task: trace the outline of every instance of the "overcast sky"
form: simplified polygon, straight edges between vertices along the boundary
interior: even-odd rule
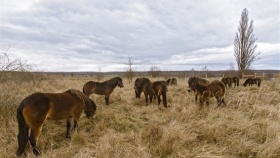
[[[280,7],[279,0],[190,0],[71,0],[1,0],[1,54],[9,48],[8,52],[10,56],[26,60],[28,64],[45,71],[66,71],[70,72],[77,71],[125,71],[129,56],[133,61],[133,66],[136,71],[148,71],[151,66],[156,66],[163,70],[200,70],[206,66],[210,70],[228,70],[232,65],[237,69],[233,47],[235,34],[237,33],[242,10],[246,7],[249,13],[249,19],[254,21],[254,33],[257,38],[257,51],[261,52],[260,59],[252,64],[252,69],[280,69]]]

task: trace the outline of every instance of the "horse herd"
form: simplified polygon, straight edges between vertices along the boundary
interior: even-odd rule
[[[42,129],[43,124],[47,118],[53,120],[59,120],[66,119],[66,138],[70,138],[70,131],[72,127],[72,122],[74,123],[73,128],[75,131],[78,127],[78,123],[83,111],[88,118],[92,118],[96,110],[96,104],[88,97],[93,93],[105,96],[105,104],[109,106],[109,98],[112,92],[117,86],[121,88],[124,87],[121,77],[115,77],[111,79],[103,82],[88,81],[83,85],[83,92],[74,89],[70,89],[62,93],[46,93],[36,92],[24,98],[17,109],[18,131],[18,149],[16,153],[17,156],[25,156],[27,147],[29,141],[32,147],[33,154],[37,156],[41,154],[37,146],[37,141]],[[195,101],[199,100],[199,105],[203,105],[204,101],[209,106],[209,98],[215,97],[219,107],[222,103],[226,105],[224,98],[226,86],[230,88],[233,82],[237,86],[239,86],[239,78],[223,78],[221,81],[217,80],[210,82],[204,79],[196,77],[192,77],[188,79],[189,92],[193,91],[195,94]],[[147,78],[143,77],[136,79],[134,84],[135,96],[136,98],[140,98],[141,93],[143,92],[145,97],[146,105],[154,99],[158,99],[158,105],[160,105],[162,95],[163,104],[167,109],[167,98],[166,98],[168,89],[167,86],[177,85],[177,78],[171,78],[166,81],[156,81],[152,82]],[[245,80],[243,86],[255,84],[260,86],[261,82],[260,78],[250,79]]]

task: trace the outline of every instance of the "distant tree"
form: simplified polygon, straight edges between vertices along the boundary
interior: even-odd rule
[[[161,70],[159,67],[155,66],[151,66],[151,67],[148,73],[151,77],[159,77]]]
[[[125,72],[126,72],[125,75],[128,79],[129,81],[129,83],[131,83],[134,75],[133,60],[131,57],[128,57],[126,65],[128,66],[126,67]]]
[[[202,74],[203,72],[203,77],[207,78],[207,74],[209,70],[208,69],[206,65],[205,67],[202,67],[201,70]]]
[[[255,43],[257,39],[254,34],[253,31],[254,30],[253,25],[253,20],[250,21],[250,25],[248,25],[248,20],[249,22],[248,16],[248,12],[246,8],[242,10],[241,19],[239,23],[238,31],[236,34],[234,41],[234,54],[238,67],[239,70],[244,70],[249,69],[253,62],[257,60],[257,56],[261,53],[260,52],[256,53],[257,44],[255,44]]]
[[[97,81],[101,81],[103,78],[103,74],[101,70],[102,66],[99,66],[98,69],[97,77]]]

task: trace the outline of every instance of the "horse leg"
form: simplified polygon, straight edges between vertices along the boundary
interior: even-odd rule
[[[161,99],[160,100],[160,95],[157,96],[158,101],[158,105],[160,105]]]
[[[148,95],[146,93],[145,96],[146,105],[148,105]]]
[[[225,106],[226,104],[224,100],[224,98],[222,98],[221,101]]]
[[[70,134],[70,130],[72,126],[71,122],[71,118],[68,118],[66,124],[66,138],[71,138]]]
[[[76,119],[74,119],[74,130],[76,131],[78,128],[78,120]]]
[[[33,127],[31,130],[31,134],[29,138],[29,140],[33,150],[33,154],[37,156],[39,156],[41,153],[37,147],[37,141],[42,129],[42,125],[40,126],[39,127],[34,129]]]
[[[154,95],[149,95],[149,99],[150,103],[152,102]]]
[[[106,105],[109,105],[109,95],[105,95],[105,101]]]

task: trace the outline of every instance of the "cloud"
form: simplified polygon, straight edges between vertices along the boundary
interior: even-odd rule
[[[188,70],[194,67],[200,67],[207,66],[211,69],[227,69],[230,63],[235,63],[233,52],[233,42],[240,18],[241,12],[244,8],[248,8],[250,19],[254,19],[255,34],[258,38],[259,45],[258,50],[262,52],[260,60],[254,63],[256,68],[279,69],[279,41],[279,1],[273,0],[265,4],[260,0],[252,1],[244,1],[240,0],[233,2],[229,0],[184,1],[175,0],[171,1],[164,0],[160,1],[127,0],[113,1],[84,0],[80,1],[68,0],[28,0],[23,4],[15,0],[4,0],[1,4],[1,51],[5,50],[10,45],[11,49],[8,53],[20,56],[31,64],[49,71],[98,71],[102,64],[102,71],[123,71],[129,55],[134,61],[138,71],[148,70],[153,65],[170,70]]]

